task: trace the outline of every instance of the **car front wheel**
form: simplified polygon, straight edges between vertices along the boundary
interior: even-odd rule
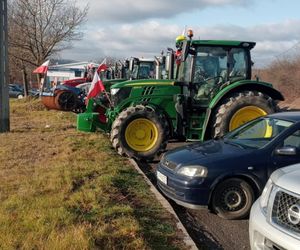
[[[211,203],[213,211],[219,216],[225,219],[231,220],[244,218],[248,216],[252,205],[254,201],[254,193],[252,187],[245,181],[241,179],[237,178],[230,178],[218,184],[213,193],[212,199],[212,203]]]

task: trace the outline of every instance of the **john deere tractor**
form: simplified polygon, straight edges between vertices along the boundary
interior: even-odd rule
[[[273,112],[277,110],[277,101],[284,100],[282,94],[272,87],[270,83],[263,82],[258,79],[251,81],[251,69],[252,63],[250,53],[251,49],[255,46],[255,42],[215,40],[192,40],[190,35],[190,40],[177,41],[178,50],[176,62],[177,68],[174,74],[176,80],[135,80],[122,82],[112,85],[110,95],[111,103],[94,100],[89,103],[86,113],[78,115],[78,130],[92,131],[98,128],[110,133],[110,138],[113,146],[119,154],[140,159],[151,159],[164,150],[169,139],[198,140],[220,137],[248,121]],[[106,121],[101,123],[97,119],[98,114],[92,111],[93,105],[101,105],[106,111]]]

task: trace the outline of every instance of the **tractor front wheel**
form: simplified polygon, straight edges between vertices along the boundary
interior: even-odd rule
[[[228,132],[233,130],[239,127],[245,123],[252,120],[264,115],[270,114],[276,112],[277,108],[276,104],[272,98],[260,92],[254,91],[243,91],[232,96],[226,99],[215,111],[212,132],[212,137],[215,138],[221,137]]]
[[[157,112],[150,107],[140,105],[128,107],[128,108],[121,112],[112,125],[111,134],[110,138],[113,146],[120,155],[131,157],[138,159],[152,159],[166,148],[167,142],[167,134],[168,128],[167,123],[162,115]]]

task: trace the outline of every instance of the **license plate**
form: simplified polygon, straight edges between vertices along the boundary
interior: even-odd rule
[[[157,176],[158,180],[159,180],[166,185],[167,185],[167,176],[166,176],[158,171],[157,172]]]

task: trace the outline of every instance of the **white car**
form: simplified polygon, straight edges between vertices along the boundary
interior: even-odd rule
[[[251,249],[272,250],[270,249],[279,250],[300,250],[300,164],[296,164],[288,167],[277,169],[271,176],[266,185],[260,198],[253,204],[250,215],[249,229]]]

